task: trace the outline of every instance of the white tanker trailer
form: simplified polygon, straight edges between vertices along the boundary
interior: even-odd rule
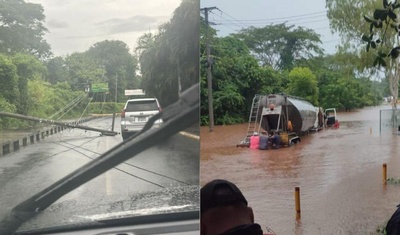
[[[248,132],[245,138],[240,145],[249,146],[250,138],[255,132],[262,133],[266,132],[268,134],[275,132],[279,133],[281,140],[281,144],[288,146],[300,142],[300,136],[308,133],[311,131],[319,131],[324,125],[324,113],[322,109],[314,106],[307,101],[300,98],[282,94],[272,94],[268,95],[256,95],[253,100],[252,108],[249,120]],[[336,110],[334,113],[335,117],[329,117],[328,120],[332,119],[336,121]]]

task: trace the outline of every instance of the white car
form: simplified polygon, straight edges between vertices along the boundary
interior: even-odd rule
[[[146,124],[150,117],[157,114],[162,110],[157,99],[155,98],[140,98],[138,99],[130,99],[127,101],[121,114],[121,133],[123,140],[127,139],[132,135],[140,131]],[[159,127],[162,122],[161,118],[154,123],[153,127]]]

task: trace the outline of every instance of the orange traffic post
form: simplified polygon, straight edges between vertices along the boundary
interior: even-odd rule
[[[372,127],[370,127],[370,134],[372,134]]]
[[[385,163],[384,162],[383,167],[382,176],[383,184],[386,184],[387,182],[387,164]]]
[[[300,189],[299,187],[295,187],[295,208],[297,216],[295,217],[299,219],[300,217],[301,212],[300,207]]]

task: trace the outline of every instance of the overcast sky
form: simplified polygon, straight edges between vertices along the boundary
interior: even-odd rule
[[[44,8],[44,13],[46,18],[45,25],[49,31],[45,36],[45,38],[52,48],[53,53],[57,56],[86,51],[92,45],[97,42],[105,40],[119,40],[123,41],[128,45],[132,52],[136,44],[137,38],[149,31],[156,32],[159,25],[169,20],[172,16],[173,11],[179,6],[182,0],[27,0],[27,2],[41,4]]]
[[[250,26],[261,27],[274,23],[282,23],[287,21],[287,23],[306,27],[312,29],[317,33],[321,35],[322,46],[326,53],[333,54],[336,50],[336,46],[339,42],[339,36],[331,34],[329,27],[329,22],[326,16],[325,0],[281,0],[277,1],[267,0],[201,0],[201,7],[217,7],[219,10],[214,10],[209,15],[209,21],[218,24],[211,27],[219,30],[219,36],[226,36],[239,30]]]
[[[27,2],[38,3],[44,7],[44,13],[46,17],[45,25],[49,31],[45,36],[55,55],[64,55],[76,52],[86,51],[94,43],[104,40],[122,40],[130,47],[131,53],[136,45],[137,38],[149,31],[156,32],[159,25],[169,20],[173,12],[179,5],[182,0],[27,0]],[[313,29],[321,36],[322,46],[327,53],[335,53],[335,47],[339,42],[339,36],[330,34],[329,22],[326,16],[325,0],[281,0],[277,1],[263,0],[201,0],[201,7],[218,7],[219,10],[213,10],[210,14],[210,21],[218,24],[213,26],[219,31],[219,36],[225,36],[242,28],[252,25],[257,27],[261,27],[273,23],[281,23],[286,21],[290,24],[299,25]]]

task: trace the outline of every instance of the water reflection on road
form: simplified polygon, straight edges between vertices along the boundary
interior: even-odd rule
[[[328,129],[302,137],[302,143],[288,148],[282,148],[278,150],[256,150],[235,147],[243,138],[247,130],[247,124],[228,126],[216,126],[214,132],[210,133],[208,127],[201,127],[201,185],[215,178],[222,178],[230,180],[238,184],[249,201],[254,210],[257,222],[272,229],[278,234],[368,234],[375,231],[376,227],[386,223],[400,202],[400,185],[391,185],[383,186],[382,181],[382,163],[388,163],[388,177],[400,178],[399,142],[400,136],[394,135],[389,132],[379,133],[379,110],[391,108],[387,106],[380,106],[349,112],[337,113],[341,124],[339,130]],[[301,220],[296,220],[294,205],[294,189],[298,186],[301,191]]]

